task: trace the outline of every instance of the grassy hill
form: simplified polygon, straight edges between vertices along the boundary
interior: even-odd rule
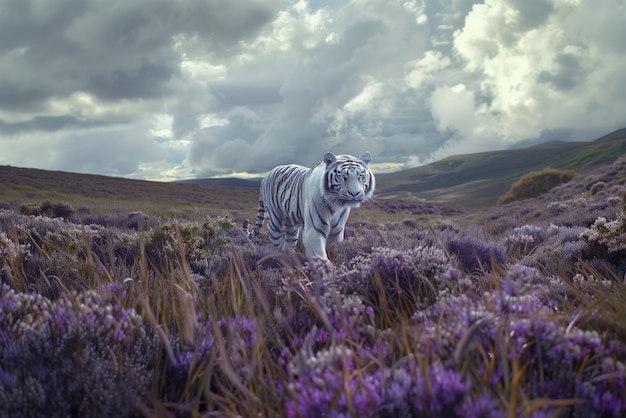
[[[70,205],[76,210],[93,215],[113,212],[120,213],[142,212],[151,216],[199,218],[209,215],[227,215],[236,220],[253,219],[256,215],[258,203],[259,181],[231,179],[203,179],[168,183],[64,172],[0,166],[0,208],[19,210],[22,206],[36,207],[47,201],[54,204],[62,202]],[[389,198],[368,205],[353,214],[350,220],[376,220],[380,222],[402,220],[409,215],[449,215],[463,212],[463,208],[452,208],[416,200],[405,201]]]
[[[622,129],[594,141],[586,142],[550,142],[526,148],[455,156],[424,166],[377,176],[377,198],[419,199],[436,203],[474,208],[486,207],[495,205],[499,196],[505,193],[516,180],[526,173],[548,167],[574,170],[581,173],[612,162],[622,155],[626,154],[626,129]]]
[[[626,152],[626,128],[590,142],[551,142],[527,148],[454,156],[425,166],[377,176],[376,204],[367,209],[364,214],[379,215],[378,209],[388,213],[401,212],[420,213],[447,213],[443,206],[474,209],[494,206],[499,196],[505,193],[516,180],[526,173],[548,167],[586,172],[594,168],[611,163]],[[0,207],[42,202],[46,200],[67,202],[77,208],[83,205],[92,207],[99,212],[114,207],[119,210],[140,211],[153,215],[169,215],[171,211],[197,213],[208,210],[227,211],[232,215],[254,216],[258,201],[258,181],[235,179],[201,179],[171,183],[166,183],[62,172],[0,166]]]
[[[223,185],[205,184],[171,183],[126,179],[122,178],[44,170],[19,168],[8,166],[0,166],[0,206],[13,207],[20,204],[35,204],[48,200],[53,202],[64,201],[76,207],[87,206],[96,212],[106,212],[114,209],[118,211],[141,211],[151,215],[176,216],[183,212],[188,212],[190,216],[211,210],[216,211],[252,211],[258,205],[258,186],[250,187],[228,187]]]

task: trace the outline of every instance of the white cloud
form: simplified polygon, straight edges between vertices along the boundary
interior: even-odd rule
[[[428,20],[428,16],[426,13],[426,8],[423,0],[408,0],[403,3],[404,7],[410,12],[415,15],[415,22],[419,25],[425,25]]]
[[[606,132],[624,125],[623,105],[615,103],[619,109],[613,108],[596,120],[590,120],[589,105],[607,100],[616,89],[623,91],[626,82],[623,77],[609,79],[608,75],[617,71],[626,71],[622,54],[611,54],[605,45],[597,41],[604,36],[588,36],[586,27],[593,26],[599,33],[616,32],[615,28],[603,30],[597,26],[597,18],[606,14],[623,17],[601,20],[615,24],[619,22],[626,23],[623,3],[601,0],[593,4],[563,0],[531,2],[487,0],[484,4],[476,4],[466,18],[465,26],[455,33],[454,43],[455,51],[464,59],[466,71],[478,76],[473,88],[487,98],[487,104],[477,111],[482,135],[499,136],[508,143],[539,136],[543,130],[571,129],[598,132],[603,128]]]
[[[226,1],[218,0],[130,0],[113,4],[104,0],[59,0],[53,3],[27,0],[0,4],[0,131],[1,163],[136,177],[167,178],[267,172],[272,166],[290,161],[313,166],[327,150],[358,155],[369,149],[381,170],[413,166],[454,153],[501,148],[559,131],[563,139],[591,139],[626,125],[626,42],[626,4],[612,0],[484,0],[350,0],[345,2],[257,0]]]
[[[268,54],[277,52],[300,51],[301,48],[309,49],[314,47],[329,37],[337,36],[328,30],[328,26],[332,24],[333,20],[328,10],[324,9],[311,10],[307,2],[303,0],[299,0],[294,4],[279,12],[276,18],[260,36],[246,44],[247,52],[244,59],[252,61],[260,54]]]
[[[461,136],[472,136],[476,123],[476,117],[477,111],[475,108],[474,96],[472,92],[467,90],[464,84],[459,84],[452,87],[445,86],[437,88],[433,93],[431,97],[431,108],[437,127],[440,131],[453,130],[457,131]]]
[[[405,163],[396,163],[389,162],[385,163],[374,163],[370,164],[370,168],[374,174],[382,173],[386,173],[393,172],[405,168]]]
[[[407,85],[414,89],[418,89],[423,86],[424,82],[429,78],[432,80],[434,74],[436,74],[450,65],[451,61],[449,57],[444,56],[442,52],[429,50],[425,52],[423,57],[410,63],[408,67],[409,71],[405,78],[405,81]]]
[[[153,126],[149,131],[149,134],[154,137],[167,138],[173,138],[173,133],[172,129],[173,117],[168,114],[156,114],[153,118],[154,121]]]
[[[329,127],[327,131],[331,136],[338,137],[342,137],[351,136],[363,139],[369,136],[379,134],[382,129],[382,120],[390,114],[393,110],[393,98],[385,95],[384,85],[379,81],[368,76],[362,88],[355,96],[350,99],[340,108],[333,111],[329,121]]]

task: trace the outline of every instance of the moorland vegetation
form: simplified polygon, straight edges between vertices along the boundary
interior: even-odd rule
[[[37,190],[29,189],[28,203],[13,195],[0,208],[0,416],[125,416],[448,417],[614,417],[626,415],[626,222],[625,208],[626,158],[558,185],[543,195],[481,211],[382,200],[356,212],[346,228],[346,240],[329,246],[330,264],[304,260],[299,254],[277,254],[266,239],[248,240],[240,227],[248,213],[244,208],[203,210],[202,202],[160,215],[112,205],[109,210],[47,199],[37,202]]]
[[[498,204],[504,204],[512,202],[536,197],[547,192],[560,184],[566,183],[575,177],[578,173],[571,170],[561,170],[549,168],[530,172],[524,175],[518,180],[512,184],[510,189],[498,199]]]

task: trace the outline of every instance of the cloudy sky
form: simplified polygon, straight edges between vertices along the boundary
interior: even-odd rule
[[[169,180],[180,178],[258,174],[282,163],[317,164],[326,150],[357,155],[371,150],[377,172],[413,167],[451,155],[520,146],[548,140],[591,140],[626,125],[626,0],[309,0],[0,0],[0,164],[135,178]]]

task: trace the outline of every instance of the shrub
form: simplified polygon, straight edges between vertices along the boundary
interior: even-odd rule
[[[152,365],[157,348],[156,341],[145,331],[140,315],[133,309],[122,306],[126,295],[121,285],[116,284],[81,293],[65,293],[55,303],[41,296],[15,292],[6,285],[0,285],[0,416],[79,416],[102,417],[116,416],[133,417],[141,415],[135,406],[137,402],[146,402],[153,374]]]
[[[73,208],[70,204],[60,202],[52,205],[51,210],[52,217],[57,217],[67,219],[74,215],[75,212]]]
[[[132,212],[128,214],[128,228],[138,231],[150,230],[150,217],[142,212]]]
[[[448,283],[454,286],[462,283],[458,279],[459,273],[449,262],[449,258],[443,250],[433,246],[419,246],[409,250],[396,250],[384,247],[372,248],[372,254],[354,257],[352,261],[352,270],[340,279],[345,282],[348,289],[362,295],[370,304],[384,310],[390,305],[412,313],[417,306],[432,304],[436,300],[439,284]]]
[[[63,202],[53,203],[48,200],[43,202],[39,206],[33,205],[21,205],[19,210],[22,215],[31,215],[36,216],[43,215],[56,218],[62,218],[67,219],[74,215],[75,211],[71,205]]]
[[[466,271],[470,273],[485,271],[491,271],[493,264],[498,265],[502,265],[505,258],[503,252],[495,246],[475,240],[465,239],[451,239],[446,246],[448,251],[457,257],[461,267]]]
[[[40,206],[40,212],[47,215],[51,213],[53,206],[54,208],[54,204],[48,200],[46,201],[44,201]]]
[[[548,191],[558,185],[569,181],[578,175],[573,171],[569,171],[547,168],[543,170],[527,173],[511,186],[510,190],[498,199],[498,204],[504,204],[520,200],[536,197]]]
[[[591,255],[617,266],[620,270],[626,267],[626,263],[624,261],[626,253],[626,220],[622,215],[613,221],[609,221],[604,217],[597,218],[593,225],[581,233],[580,237],[587,245]]]
[[[20,214],[25,215],[30,215],[37,216],[41,214],[41,210],[40,207],[35,206],[31,206],[23,204],[24,205],[21,205],[19,210]]]

